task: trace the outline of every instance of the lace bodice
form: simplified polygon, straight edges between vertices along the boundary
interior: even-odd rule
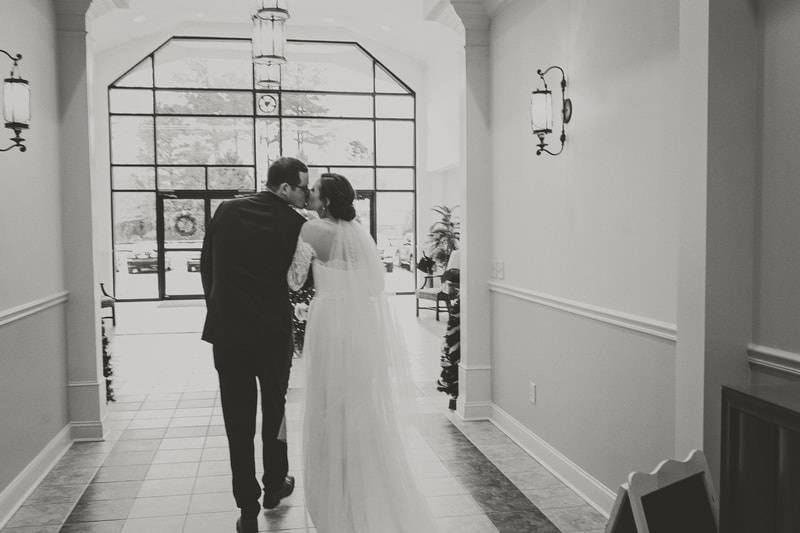
[[[290,289],[296,291],[303,287],[307,279],[309,270],[310,269],[315,256],[314,250],[312,246],[299,237],[292,263],[287,274],[287,279]]]
[[[330,260],[323,262],[317,256],[312,246],[305,242],[300,237],[293,261],[287,275],[287,279],[290,289],[296,291],[302,288],[307,280],[309,271],[313,272],[314,287],[316,294],[320,296],[341,293],[346,289],[348,280],[352,277],[364,279],[366,272],[349,269],[349,265],[342,261]]]

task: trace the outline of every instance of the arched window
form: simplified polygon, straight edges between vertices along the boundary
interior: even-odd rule
[[[299,157],[309,165],[311,183],[323,172],[338,172],[348,177],[358,191],[357,212],[377,241],[387,272],[387,288],[396,292],[414,291],[416,235],[416,93],[356,42],[289,41],[280,89],[255,88],[248,39],[173,37],[108,86],[115,293],[122,300],[148,300],[201,297],[199,255],[205,228],[218,204],[225,199],[263,189],[269,164],[282,155]]]

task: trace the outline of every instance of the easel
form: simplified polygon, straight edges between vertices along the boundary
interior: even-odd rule
[[[605,531],[611,533],[719,533],[717,501],[710,474],[704,454],[698,450],[694,450],[685,461],[666,460],[661,463],[650,474],[634,472],[629,475],[628,482],[621,485]]]

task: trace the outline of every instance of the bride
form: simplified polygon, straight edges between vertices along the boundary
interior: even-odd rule
[[[303,286],[311,269],[317,295],[310,305],[304,349],[307,374],[303,448],[304,456],[304,483],[308,511],[319,533],[425,533],[438,531],[425,500],[414,483],[405,454],[398,419],[396,390],[408,376],[402,339],[395,326],[384,290],[384,270],[372,237],[355,219],[354,190],[346,178],[337,174],[323,174],[312,189],[309,204],[321,217],[303,225],[287,280],[294,291]]]

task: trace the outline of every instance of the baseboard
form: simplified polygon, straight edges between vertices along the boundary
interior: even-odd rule
[[[0,529],[2,529],[8,521],[60,459],[72,444],[71,425],[67,424],[23,470],[0,494]]]
[[[102,421],[89,421],[85,422],[72,422],[72,431],[71,433],[73,442],[84,442],[103,441],[105,436]]]
[[[496,405],[492,403],[490,420],[502,431],[564,483],[607,518],[614,504],[616,494],[602,483],[569,459],[509,414]]]
[[[461,405],[457,404],[457,408],[456,412],[460,419],[464,421],[472,421],[489,420],[492,412],[492,406],[491,402],[465,402]]]

